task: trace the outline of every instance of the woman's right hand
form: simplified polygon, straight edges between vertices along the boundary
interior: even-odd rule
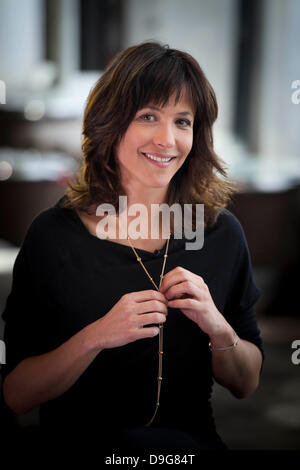
[[[124,295],[107,314],[85,327],[56,349],[38,356],[29,357],[20,362],[6,377],[3,386],[3,394],[5,402],[16,413],[21,414],[27,412],[36,406],[59,396],[71,387],[90,364],[102,349],[121,346],[139,339],[155,336],[159,331],[158,326],[147,327],[147,325],[163,323],[166,321],[167,309],[167,301],[162,293],[152,290],[145,290]]]
[[[134,292],[123,295],[117,303],[112,308],[109,312],[94,323],[93,333],[95,334],[94,340],[100,349],[105,349],[118,347],[140,339],[153,337],[159,333],[159,327],[154,326],[148,327],[146,325],[164,323],[168,312],[167,305],[167,300],[163,294],[154,290],[143,290],[145,291]]]

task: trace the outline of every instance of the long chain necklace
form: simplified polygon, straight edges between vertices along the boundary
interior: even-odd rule
[[[153,415],[151,419],[145,426],[150,426],[152,423],[157,413],[159,405],[162,377],[162,368],[163,346],[163,324],[159,324],[159,347],[158,352],[159,356],[158,373],[157,382],[158,380],[157,396],[156,407]],[[129,241],[130,245],[136,256],[137,260],[141,265],[150,280],[157,290],[159,290],[164,276],[164,272],[166,263],[168,249],[169,245],[170,235],[168,236],[167,242],[162,269],[161,273],[160,278],[159,286],[157,286],[153,279],[145,267],[141,259],[138,255],[135,249],[131,243],[129,236],[127,236],[127,240]]]

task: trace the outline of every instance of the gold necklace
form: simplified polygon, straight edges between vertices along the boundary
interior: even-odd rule
[[[158,375],[157,379],[158,383],[156,408],[153,415],[151,419],[145,426],[150,426],[152,423],[157,413],[159,405],[162,377],[162,367],[163,345],[163,324],[159,324],[159,347],[158,352],[159,356]],[[141,259],[138,255],[135,249],[131,243],[129,236],[127,236],[127,240],[129,241],[130,245],[136,256],[138,262],[139,262],[146,273],[150,280],[157,290],[159,290],[164,276],[164,272],[166,261],[168,254],[167,255],[169,245],[170,235],[169,235],[166,247],[162,269],[160,277],[159,288],[156,284],[145,267]]]

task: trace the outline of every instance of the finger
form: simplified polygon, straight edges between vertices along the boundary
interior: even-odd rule
[[[159,334],[159,327],[148,327],[146,328],[142,328],[138,329],[137,334],[137,339],[150,338],[155,336]]]
[[[188,271],[183,268],[179,267],[178,267],[173,270],[167,273],[164,277],[161,285],[159,291],[160,292],[164,294],[171,286],[183,281],[187,279],[187,276],[189,276]]]
[[[167,304],[167,301],[165,297],[162,293],[155,290],[145,290],[143,291],[135,292],[134,299],[137,302],[143,302],[151,300],[158,300],[166,304]]]
[[[200,298],[201,290],[199,286],[195,285],[192,281],[188,280],[189,281],[184,281],[178,284],[171,286],[164,294],[168,301],[182,296],[183,294],[187,294],[199,300],[200,300]]]
[[[195,308],[199,307],[199,301],[194,299],[188,298],[184,298],[186,299],[178,299],[170,300],[168,303],[170,308],[183,309],[187,309],[185,310],[192,309],[197,309]]]
[[[139,326],[141,327],[147,325],[154,324],[158,323],[156,324],[164,323],[166,320],[166,315],[158,312],[154,312],[156,313],[152,313],[139,315],[138,322]]]
[[[160,312],[166,314],[168,313],[168,309],[166,303],[159,300],[149,300],[151,301],[146,301],[138,304],[138,314],[141,314],[149,312]]]
[[[196,275],[180,267],[178,271],[173,270],[172,277],[171,276],[166,279],[164,278],[161,286],[159,290],[159,292],[163,293],[165,295],[168,289],[174,285],[176,285],[180,283],[181,282],[189,281],[193,282],[197,286],[201,287],[201,285],[205,283],[201,276]]]

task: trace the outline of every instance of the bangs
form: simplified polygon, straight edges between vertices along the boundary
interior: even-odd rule
[[[150,64],[146,67],[135,77],[134,95],[134,102],[136,110],[140,109],[151,103],[162,107],[166,105],[171,97],[175,96],[175,103],[176,105],[184,93],[192,108],[196,108],[195,97],[192,84],[184,63],[180,58],[169,55],[165,55],[158,60]]]

